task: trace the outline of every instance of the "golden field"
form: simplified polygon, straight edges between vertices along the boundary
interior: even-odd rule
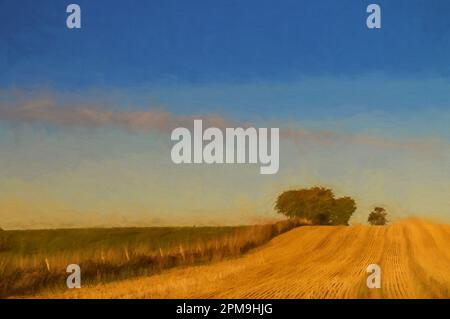
[[[38,298],[450,298],[450,226],[414,219],[409,219],[387,226],[307,226],[296,228],[274,238],[267,243],[242,256],[198,266],[190,266],[174,268],[157,275],[136,278],[69,290],[47,291],[34,296]],[[381,289],[369,289],[366,285],[367,274],[366,269],[368,265],[374,263],[381,266]]]

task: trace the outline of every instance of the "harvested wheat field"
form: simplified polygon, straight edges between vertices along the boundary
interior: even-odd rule
[[[173,269],[159,275],[116,282],[60,292],[48,292],[34,297],[45,298],[450,298],[450,226],[432,223],[420,220],[410,219],[387,226],[305,226],[294,229],[273,239],[268,243],[239,258],[231,259],[207,265]],[[381,265],[381,289],[368,289],[366,285],[367,274],[366,267],[373,263]]]

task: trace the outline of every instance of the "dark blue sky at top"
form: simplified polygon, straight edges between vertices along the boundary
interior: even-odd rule
[[[74,89],[112,87],[124,88],[146,85],[221,83],[245,83],[255,81],[289,81],[310,76],[338,77],[377,73],[394,78],[416,78],[426,76],[450,77],[450,0],[421,1],[409,0],[405,1],[321,0],[314,1],[220,0],[152,0],[148,1],[100,0],[53,1],[47,0],[0,0],[0,87],[25,87],[45,85],[61,89]],[[65,27],[66,6],[72,2],[80,4],[82,11],[82,30],[70,30]],[[382,8],[382,30],[369,30],[366,26],[366,8],[369,3],[379,3]]]

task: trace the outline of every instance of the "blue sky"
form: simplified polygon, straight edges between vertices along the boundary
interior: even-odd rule
[[[66,29],[66,6],[73,1],[0,0],[0,153],[0,215],[6,228],[86,225],[80,216],[85,213],[102,217],[112,214],[127,225],[152,224],[152,218],[172,217],[167,222],[182,220],[189,224],[199,216],[213,216],[210,220],[223,222],[223,211],[238,221],[249,220],[256,215],[273,216],[271,199],[277,192],[288,187],[321,184],[333,187],[340,195],[351,194],[361,204],[358,211],[361,221],[374,203],[387,204],[397,216],[429,213],[449,220],[450,138],[450,1],[389,0],[246,1],[116,0],[77,0],[82,12],[82,30]],[[159,111],[170,113],[172,117],[213,115],[241,122],[307,129],[310,140],[297,143],[283,141],[280,174],[263,180],[250,168],[181,168],[170,165],[167,132],[134,131],[122,125],[139,125],[143,114],[153,126]],[[376,2],[382,7],[382,29],[370,31],[366,26],[366,6]],[[323,132],[332,136],[331,145],[323,142]],[[173,191],[178,191],[178,201],[172,201]]]
[[[3,0],[0,16],[0,84],[4,89],[13,88],[33,89],[50,88],[58,91],[85,94],[88,90],[126,91],[125,99],[135,107],[147,107],[149,101],[159,103],[172,110],[183,113],[225,110],[235,116],[249,117],[257,110],[269,116],[291,117],[293,112],[296,117],[346,116],[366,111],[385,111],[389,113],[419,111],[429,107],[445,109],[449,98],[450,62],[450,3],[446,1],[378,1],[382,8],[382,30],[368,30],[365,24],[366,6],[372,1],[251,1],[134,1],[132,6],[126,1],[77,1],[82,10],[82,30],[70,30],[65,27],[67,1],[19,1]],[[213,92],[231,86],[238,86],[227,97]],[[194,96],[197,92],[180,94],[199,87],[203,88],[204,100]],[[264,90],[268,87],[278,87],[282,91]],[[440,82],[436,85],[427,85],[427,80]],[[249,83],[253,87],[245,92]],[[274,112],[274,99],[278,105]]]
[[[82,7],[82,30],[70,30],[65,27],[67,1],[3,0],[0,13],[0,56],[1,82],[3,86],[31,86],[44,83],[63,89],[98,87],[132,87],[137,85],[219,83],[239,83],[258,80],[283,81],[297,80],[309,76],[352,76],[370,73],[382,73],[389,77],[450,76],[450,21],[448,17],[450,6],[449,1],[376,1],[382,6],[382,30],[367,30],[365,8],[371,1],[352,0],[336,1],[329,0],[313,1],[187,1],[161,0],[128,2],[119,0],[97,1],[76,1]]]

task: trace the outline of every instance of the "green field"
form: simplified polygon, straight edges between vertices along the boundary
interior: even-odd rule
[[[290,220],[264,225],[229,227],[161,227],[139,228],[79,229],[0,231],[0,297],[4,297],[34,293],[43,289],[61,289],[65,288],[66,268],[68,264],[78,264],[81,268],[83,285],[116,280],[139,275],[150,275],[174,267],[208,262],[238,255],[266,242],[276,235],[299,225],[297,221]]]
[[[179,244],[187,244],[199,241],[206,241],[215,239],[235,233],[238,230],[246,227],[159,227],[137,228],[108,228],[74,229],[36,230],[22,230],[6,231],[0,232],[0,256],[5,257],[5,255],[25,256],[45,254],[49,256],[63,252],[81,250],[86,250],[95,251],[99,249],[106,249],[121,247],[137,246],[144,243],[148,249],[164,249],[172,247]]]

